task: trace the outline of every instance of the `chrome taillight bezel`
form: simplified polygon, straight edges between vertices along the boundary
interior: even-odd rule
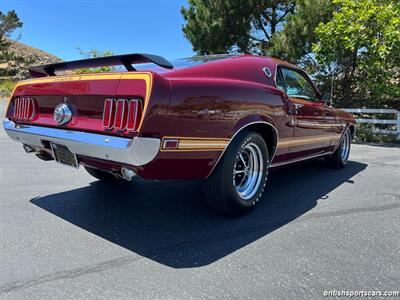
[[[115,130],[121,132],[127,131],[130,132],[137,132],[141,121],[143,111],[142,100],[136,98],[132,99],[120,98],[117,99],[113,98],[107,98],[104,103],[103,110],[102,125],[104,129],[109,130]],[[108,119],[105,119],[106,114],[108,114]],[[120,118],[121,122],[117,122]],[[107,120],[109,122],[104,122]]]
[[[115,112],[115,99],[111,98],[107,98],[106,100],[105,98],[103,109],[102,124],[103,128],[108,129],[109,129],[113,128],[114,124]],[[108,114],[108,122],[106,125],[104,121],[105,120],[106,108],[106,106],[109,104],[111,106],[110,110]]]
[[[138,118],[142,115],[138,116],[139,112],[142,113],[141,101],[137,99],[133,99],[129,101],[128,107],[127,126],[128,131],[133,132],[137,132],[141,120]],[[132,120],[132,115],[131,117],[132,111],[131,107],[134,105],[135,105],[134,116],[133,121],[133,125],[131,128],[129,125]]]
[[[14,107],[13,118],[17,121],[33,121],[35,117],[37,109],[36,108],[36,101],[31,97],[18,97],[14,99]]]
[[[116,100],[116,105],[114,121],[114,126],[115,130],[120,131],[125,131],[127,126],[128,121],[127,116],[127,111],[125,110],[129,109],[128,106],[127,99],[121,99],[123,98]],[[117,118],[120,118],[120,124],[117,124]],[[122,112],[121,110],[122,108]]]

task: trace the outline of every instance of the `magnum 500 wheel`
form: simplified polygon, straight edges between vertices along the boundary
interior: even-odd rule
[[[351,144],[351,133],[349,129],[346,129],[346,130],[343,135],[340,144],[334,153],[326,158],[328,165],[334,168],[342,168],[347,164],[350,152]]]
[[[264,140],[261,135],[254,131],[243,131],[238,134],[231,143],[213,172],[206,181],[205,188],[205,192],[208,204],[213,209],[226,214],[234,216],[242,215],[248,212],[254,207],[261,197],[266,183],[268,173],[269,161],[268,149]]]

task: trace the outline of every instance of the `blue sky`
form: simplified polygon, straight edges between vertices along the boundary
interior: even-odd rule
[[[10,10],[14,9],[24,24],[22,28],[16,32],[21,35],[20,41],[31,46],[44,50],[65,60],[72,60],[81,58],[79,52],[76,47],[86,50],[92,49],[105,50],[110,50],[117,54],[141,52],[160,55],[170,59],[185,57],[193,55],[192,47],[188,40],[183,36],[182,30],[183,18],[180,12],[181,5],[187,5],[187,0],[129,0],[80,0],[0,0],[0,10],[4,13]]]

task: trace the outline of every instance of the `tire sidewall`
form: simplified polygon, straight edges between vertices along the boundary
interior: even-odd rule
[[[326,158],[328,165],[334,168],[343,168],[347,163],[348,162],[351,150],[351,135],[350,130],[348,127],[344,132],[339,142],[340,144],[332,155]],[[346,161],[343,160],[342,156],[343,140],[346,138],[350,139],[349,140],[349,145],[348,156]]]
[[[351,148],[351,134],[349,129],[347,128],[345,132],[344,133],[343,140],[346,139],[348,139],[348,151],[347,155],[346,160],[343,160],[341,153],[343,146],[343,141],[341,141],[340,150],[339,155],[340,153],[340,158],[343,165],[346,165],[349,159]]]
[[[269,159],[268,149],[264,140],[261,135],[256,132],[250,131],[246,131],[236,137],[233,143],[231,144],[224,161],[225,168],[223,173],[224,177],[224,185],[226,188],[226,197],[230,198],[231,208],[233,210],[241,209],[246,210],[251,209],[259,200],[262,195],[265,186],[268,173]],[[241,198],[236,189],[233,178],[234,169],[236,162],[239,158],[239,155],[242,151],[249,143],[255,143],[260,149],[262,153],[264,167],[260,185],[254,195],[250,199],[246,199]]]

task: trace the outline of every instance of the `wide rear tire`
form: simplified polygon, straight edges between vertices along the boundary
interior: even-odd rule
[[[205,192],[208,205],[214,210],[232,216],[239,216],[247,213],[253,209],[262,196],[268,175],[269,159],[268,149],[264,140],[260,134],[254,131],[241,131],[234,139],[231,143],[211,175],[207,179],[205,183]]]
[[[329,166],[333,168],[343,168],[347,163],[349,158],[351,146],[351,133],[350,129],[346,129],[346,130],[343,135],[339,145],[336,150],[333,154],[325,158],[326,161]]]

